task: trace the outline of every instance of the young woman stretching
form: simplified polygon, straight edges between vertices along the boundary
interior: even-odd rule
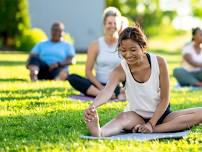
[[[147,45],[145,35],[138,26],[126,28],[120,35],[118,42],[118,50],[123,59],[122,60],[120,65],[116,68],[112,72],[106,86],[96,98],[94,102],[84,111],[84,117],[88,128],[92,136],[111,136],[119,133],[123,130],[130,130],[134,132],[141,132],[145,133],[156,132],[166,132],[177,131],[189,128],[202,122],[202,108],[193,108],[171,112],[169,104],[169,79],[167,65],[166,61],[163,58],[150,53],[146,53],[146,47]],[[128,101],[128,104],[124,111],[115,118],[102,127],[99,124],[99,119],[96,108],[106,103],[110,98],[114,90],[119,82],[125,82],[126,97]]]

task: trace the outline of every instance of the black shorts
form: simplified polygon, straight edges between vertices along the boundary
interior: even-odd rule
[[[66,67],[60,67],[53,69],[50,73],[49,70],[49,65],[47,64],[38,57],[36,56],[34,56],[30,58],[28,62],[28,65],[34,65],[38,67],[39,67],[39,72],[37,76],[39,80],[51,80],[55,79],[62,70],[66,69]]]
[[[166,110],[157,122],[156,125],[157,125],[161,124],[167,115],[171,113],[170,106],[170,104],[169,104]],[[146,123],[151,119],[141,117],[144,119],[145,123]]]
[[[163,121],[167,115],[171,113],[170,106],[170,104],[169,104],[166,110],[157,122],[156,125],[162,124]],[[121,130],[126,133],[132,133],[132,130],[125,129]],[[146,124],[149,120],[151,119],[145,118],[142,117]],[[141,116],[140,115],[140,117],[141,117]]]

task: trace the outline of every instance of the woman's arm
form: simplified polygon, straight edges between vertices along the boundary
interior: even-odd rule
[[[55,70],[54,69],[59,67],[63,67],[77,63],[76,62],[76,61],[72,55],[71,57],[67,57],[64,61],[56,63],[49,65],[49,71]]]
[[[160,87],[161,91],[160,94],[160,98],[161,100],[157,107],[157,108],[152,117],[149,121],[153,127],[154,127],[161,116],[162,116],[166,109],[169,103],[169,78],[167,65],[166,61],[162,58],[161,57],[157,57],[158,63],[159,63],[160,75],[159,77],[160,81]]]
[[[109,79],[105,87],[98,95],[95,99],[93,103],[86,109],[84,113],[84,117],[85,121],[91,121],[96,117],[96,113],[94,112],[96,109],[98,107],[104,104],[109,100],[112,95],[114,90],[119,82],[125,81],[125,74],[120,64],[118,67],[116,67],[110,75]]]
[[[192,54],[187,53],[183,55],[184,60],[186,61],[191,65],[195,67],[199,67],[202,68],[202,64],[194,61],[191,55]]]
[[[104,88],[104,86],[97,80],[93,74],[93,70],[96,60],[97,56],[99,52],[98,46],[98,42],[96,41],[92,43],[91,43],[88,49],[87,58],[86,66],[85,71],[86,76],[96,87],[100,89],[100,90]]]
[[[66,57],[66,59],[64,61],[60,62],[58,62],[58,66],[61,67],[63,67],[69,65],[76,64],[76,60],[74,56],[70,56]]]
[[[109,79],[105,87],[98,95],[95,99],[92,105],[90,106],[94,106],[96,108],[107,102],[111,97],[114,92],[115,89],[119,83],[125,81],[125,74],[121,65],[118,66],[114,69],[110,75]]]

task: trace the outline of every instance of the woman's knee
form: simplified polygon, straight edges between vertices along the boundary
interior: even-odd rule
[[[185,70],[186,69],[180,68],[175,68],[173,71],[173,75],[176,79],[177,78],[181,77]]]
[[[68,79],[69,82],[72,82],[76,80],[77,79],[77,75],[75,74],[69,74],[67,79]]]
[[[198,108],[196,111],[196,117],[197,115],[201,124],[202,122],[202,108]]]
[[[130,114],[130,112],[124,112],[120,113],[117,117],[117,119],[123,120],[127,120],[127,119]]]
[[[139,117],[135,112],[129,111],[131,112],[124,112],[120,113],[117,117],[117,119],[119,119],[122,124],[124,128],[129,128],[134,127],[132,126],[136,123],[142,123],[145,121]]]
[[[81,84],[80,79],[80,77],[76,74],[72,74],[68,75],[67,79],[71,85],[77,89],[78,85]]]

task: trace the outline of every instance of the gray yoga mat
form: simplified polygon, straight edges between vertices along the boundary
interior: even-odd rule
[[[185,130],[185,131],[176,132],[168,133],[131,133],[121,134],[109,137],[101,137],[85,136],[81,136],[81,138],[86,139],[96,139],[113,140],[138,140],[140,141],[153,140],[167,138],[172,138],[176,139],[181,138],[185,136],[189,133],[189,130]]]
[[[188,86],[184,86],[184,87],[177,83],[173,88],[174,91],[193,91],[202,90],[202,87]]]

